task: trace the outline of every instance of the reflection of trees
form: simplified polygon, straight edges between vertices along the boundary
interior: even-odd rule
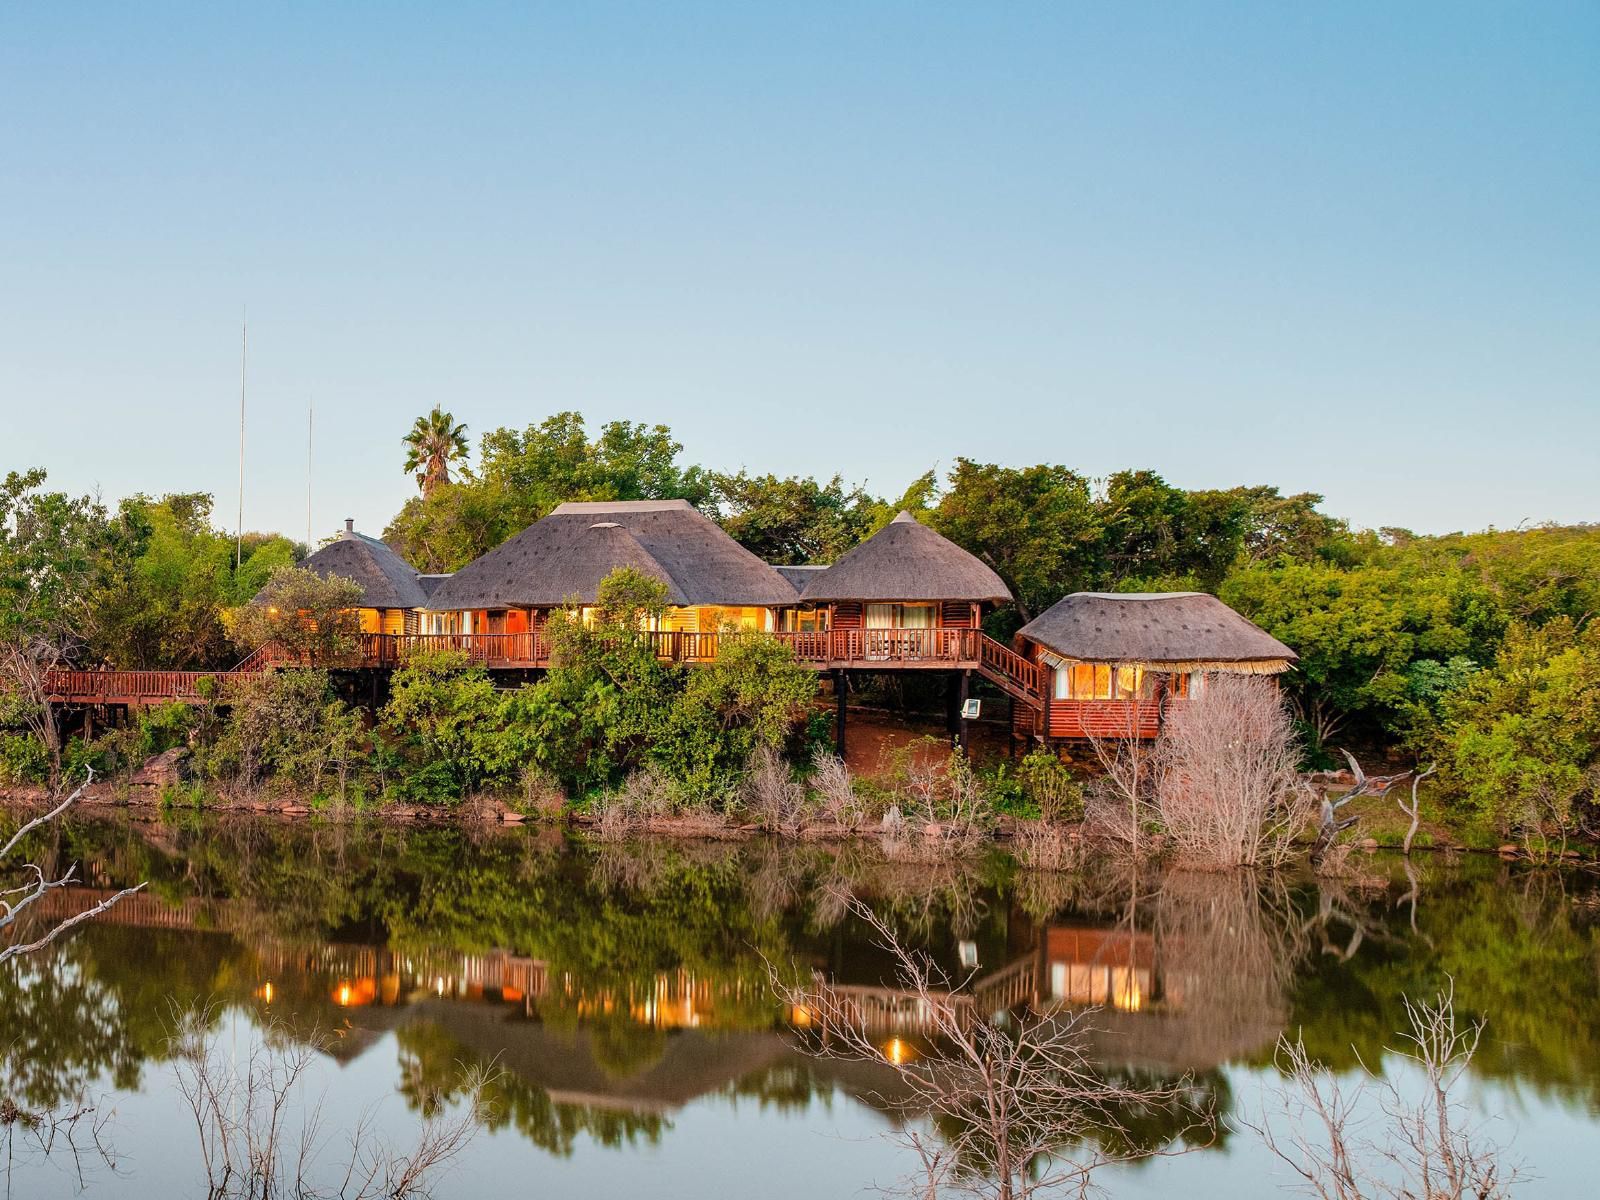
[[[171,1002],[190,1003],[205,997],[240,957],[237,946],[225,939],[197,938],[165,932],[131,930],[102,922],[85,928],[62,943],[0,972],[0,1027],[6,1034],[0,1057],[5,1093],[37,1109],[55,1109],[84,1092],[96,1079],[107,1078],[116,1088],[138,1087],[144,1061],[164,1055]]]
[[[1406,1023],[1402,997],[1432,995],[1453,982],[1457,1010],[1488,1021],[1485,1042],[1471,1064],[1475,1075],[1529,1084],[1576,1102],[1600,1104],[1600,889],[1592,878],[1556,870],[1470,858],[1456,865],[1434,860],[1422,868],[1413,934],[1406,904],[1397,912],[1388,892],[1342,902],[1363,920],[1387,932],[1387,939],[1370,939],[1347,961],[1334,954],[1311,955],[1294,984],[1291,1022],[1302,1029],[1308,1053],[1340,1070],[1381,1061],[1384,1047]]]
[[[1150,901],[1155,935],[1164,966],[1165,988],[1173,1016],[1160,1019],[1159,1057],[1169,1064],[1202,1066],[1218,1064],[1274,1044],[1288,1017],[1288,991],[1301,953],[1296,917],[1288,897],[1273,880],[1238,871],[1201,874],[1174,872],[1164,878]]]
[[[163,1053],[168,996],[252,1005],[270,964],[279,988],[274,1008],[328,1025],[340,1017],[322,955],[360,945],[414,958],[502,950],[540,963],[550,988],[525,998],[527,1011],[550,1028],[571,1031],[617,1077],[666,1061],[670,1024],[699,1023],[704,1030],[772,1031],[784,1016],[767,987],[766,962],[872,985],[892,975],[847,910],[849,897],[862,898],[904,938],[953,970],[958,940],[991,972],[1037,951],[1044,924],[1123,929],[1153,945],[1166,991],[1142,1012],[1101,1013],[1107,1058],[1156,1070],[1179,1066],[1205,1071],[1236,1057],[1264,1064],[1278,1031],[1302,1027],[1310,1053],[1339,1067],[1375,1058],[1404,1022],[1400,996],[1433,994],[1452,975],[1462,1011],[1489,1018],[1488,1038],[1473,1071],[1600,1101],[1600,891],[1592,878],[1481,859],[1417,859],[1415,891],[1396,866],[1384,886],[1343,887],[1323,880],[1273,884],[1236,874],[1142,876],[1093,864],[1038,887],[998,856],[930,864],[888,864],[870,844],[664,843],[571,847],[534,832],[197,820],[187,815],[161,826],[77,821],[39,851],[82,862],[85,877],[101,888],[149,878],[153,894],[203,913],[226,912],[227,935],[90,925],[38,964],[0,977],[0,1026],[7,1030],[16,1086],[39,1105],[70,1095],[100,1074],[125,1087],[138,1083],[140,1061]],[[538,1094],[522,1103],[552,1147],[587,1121]],[[776,1103],[811,1084],[764,1066],[732,1091]],[[665,979],[681,1011],[649,1006]],[[1363,862],[1368,873],[1390,870],[1378,857]]]

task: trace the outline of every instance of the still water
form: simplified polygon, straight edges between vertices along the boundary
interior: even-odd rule
[[[35,861],[80,864],[85,887],[51,895],[51,917],[69,916],[117,887],[148,879],[146,892],[0,977],[6,1092],[29,1107],[61,1109],[81,1094],[95,1102],[113,1158],[37,1154],[13,1133],[9,1195],[150,1198],[206,1195],[198,1135],[176,1083],[169,1037],[177,1015],[201,1007],[218,1054],[239,1065],[262,1043],[316,1045],[288,1120],[321,1103],[320,1171],[337,1175],[348,1132],[362,1122],[398,1147],[414,1138],[425,1112],[457,1104],[463,1068],[492,1063],[491,1124],[431,1187],[435,1196],[844,1198],[894,1184],[915,1165],[895,1141],[884,1070],[808,1056],[795,1033],[811,1019],[773,997],[767,964],[821,978],[873,1000],[887,1054],[915,1053],[919,1016],[894,990],[893,966],[844,899],[853,894],[954,973],[974,969],[980,1006],[1096,1006],[1096,1056],[1154,1081],[1187,1077],[1227,1120],[1251,1120],[1268,1100],[1278,1036],[1299,1033],[1314,1056],[1342,1070],[1400,1070],[1392,1053],[1405,996],[1427,997],[1453,979],[1458,1010],[1489,1023],[1465,1096],[1527,1168],[1522,1197],[1592,1196],[1600,1170],[1600,878],[1484,858],[1362,859],[1355,879],[1263,882],[1232,876],[1026,875],[1000,853],[962,864],[893,864],[866,846],[656,843],[592,846],[542,830],[367,829],[199,820],[173,824],[76,822],[31,845]],[[1249,1133],[1235,1129],[1205,1149],[1110,1170],[1098,1178],[1111,1197],[1249,1198],[1284,1195],[1291,1181]],[[1139,1131],[1159,1142],[1177,1126]]]

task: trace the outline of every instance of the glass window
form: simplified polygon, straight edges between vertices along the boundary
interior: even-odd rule
[[[1142,667],[1127,667],[1116,667],[1116,696],[1120,699],[1137,699],[1143,695],[1144,679],[1144,671]]]
[[[864,624],[867,629],[886,629],[894,627],[896,606],[892,604],[880,603],[870,603],[865,605]]]

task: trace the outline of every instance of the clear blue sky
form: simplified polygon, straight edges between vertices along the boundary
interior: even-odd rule
[[[7,3],[0,18],[0,468],[44,464],[71,490],[211,490],[232,525],[240,310],[249,305],[251,405],[246,525],[304,533],[305,404],[317,404],[316,527],[326,533],[346,514],[376,531],[409,493],[398,441],[414,415],[441,401],[478,433],[566,409],[670,424],[693,459],[716,467],[843,475],[887,494],[959,455],[1018,464],[1057,460],[1093,475],[1144,465],[1187,487],[1263,481],[1327,494],[1329,509],[1363,523],[1433,531],[1600,516],[1600,3],[1569,4],[825,4],[185,6]]]

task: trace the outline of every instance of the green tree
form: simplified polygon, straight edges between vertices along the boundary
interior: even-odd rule
[[[1492,656],[1505,622],[1490,593],[1469,573],[1368,566],[1343,569],[1324,564],[1290,563],[1277,566],[1253,566],[1233,573],[1221,588],[1220,598],[1294,649],[1300,658],[1287,683],[1317,751],[1356,723],[1355,733],[1392,735],[1402,729],[1412,692],[1411,669],[1420,660],[1487,662]]]
[[[730,536],[765,561],[780,564],[829,563],[872,533],[882,505],[859,487],[847,489],[839,475],[823,483],[813,478],[796,476],[781,479],[771,474],[757,476],[741,471],[736,474],[719,474],[712,476],[720,523]]]
[[[404,789],[417,798],[459,800],[493,779],[504,778],[513,766],[514,747],[507,735],[501,699],[486,670],[457,651],[415,656],[393,675],[390,698],[380,717],[384,733],[408,755],[409,769],[404,778]]]
[[[709,479],[699,467],[679,465],[682,448],[666,426],[617,421],[603,425],[597,438],[590,439],[580,413],[563,411],[521,431],[500,427],[482,438],[480,474],[409,501],[385,531],[385,538],[409,561],[432,570],[454,570],[496,546],[567,500],[640,500],[682,498],[704,506],[711,497]]]
[[[87,634],[92,655],[125,669],[205,669],[229,667],[234,658],[224,616],[227,609],[246,602],[264,586],[272,570],[294,562],[295,545],[276,535],[253,535],[244,543],[244,559],[236,571],[233,539],[211,525],[212,499],[204,493],[181,493],[154,499],[141,495],[124,500],[110,523],[109,549],[98,572],[93,599],[94,624]]]
[[[949,486],[932,515],[932,523],[941,532],[991,566],[1013,592],[1023,621],[1029,620],[1065,594],[1088,587],[1099,578],[1102,525],[1086,478],[1064,467],[1045,465],[1023,468],[1010,468],[958,458]]]
[[[363,589],[353,581],[339,576],[324,577],[305,568],[283,567],[274,571],[259,599],[232,612],[230,637],[245,654],[270,642],[293,660],[313,666],[327,666],[348,660],[359,647],[359,613]]]
[[[48,673],[72,661],[83,648],[82,631],[93,625],[92,583],[107,541],[107,520],[103,507],[87,498],[72,498],[63,493],[42,491],[45,471],[10,472],[0,486],[0,708],[31,731],[43,744],[49,756],[51,786],[60,784],[63,749],[57,717],[49,700]]]
[[[1476,818],[1487,821],[1499,832],[1563,833],[1571,828],[1578,807],[1593,807],[1600,792],[1600,631],[1592,628],[1579,635],[1570,619],[1559,617],[1541,628],[1513,625],[1492,669],[1475,672],[1443,697],[1435,750],[1443,763],[1442,786]]]
[[[450,470],[452,463],[466,459],[468,451],[465,424],[456,422],[452,414],[435,405],[427,415],[418,418],[402,442],[407,448],[404,470],[414,472],[423,497],[429,496],[450,483]]]

